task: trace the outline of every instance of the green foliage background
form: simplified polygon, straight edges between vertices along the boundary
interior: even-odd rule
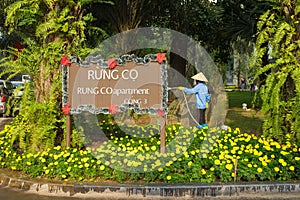
[[[65,131],[64,117],[61,112],[61,68],[60,59],[65,55],[76,55],[81,58],[90,53],[90,49],[86,48],[84,41],[86,40],[85,31],[87,26],[94,18],[82,8],[93,1],[80,0],[72,1],[44,0],[21,0],[13,3],[6,7],[5,11],[7,15],[5,23],[10,33],[16,33],[21,36],[25,47],[21,52],[14,48],[10,48],[4,51],[7,56],[2,59],[0,65],[1,69],[1,75],[9,74],[8,78],[13,77],[18,74],[29,74],[32,78],[33,82],[25,85],[25,89],[20,108],[20,113],[16,120],[19,124],[18,128],[13,131],[13,142],[20,148],[24,150],[37,151],[63,143],[64,139]],[[18,59],[13,59],[16,55]],[[74,137],[76,138],[76,131]],[[73,140],[77,142],[80,140]]]
[[[17,74],[28,74],[32,76],[34,83],[26,85],[26,92],[21,104],[21,112],[17,119],[21,128],[14,132],[13,140],[16,145],[27,150],[38,151],[56,144],[63,144],[65,127],[64,118],[61,112],[61,70],[60,61],[61,57],[74,55],[83,58],[92,51],[87,45],[91,45],[92,41],[104,39],[109,36],[99,28],[103,24],[114,34],[113,30],[127,30],[141,26],[166,26],[192,36],[201,42],[208,49],[212,52],[214,59],[218,61],[217,65],[225,74],[228,64],[228,59],[232,43],[240,41],[246,42],[240,46],[234,46],[235,50],[239,48],[246,48],[239,52],[248,56],[252,49],[252,41],[256,40],[251,71],[257,72],[256,77],[260,79],[260,97],[263,101],[262,108],[267,116],[263,126],[265,135],[282,141],[286,133],[290,133],[295,141],[300,139],[300,125],[298,111],[300,99],[299,62],[299,1],[276,1],[272,0],[264,1],[257,0],[245,1],[241,0],[219,1],[215,5],[204,1],[187,1],[183,4],[179,1],[151,1],[151,3],[144,1],[136,1],[134,6],[128,6],[131,1],[75,0],[7,0],[1,5],[5,5],[5,15],[1,15],[1,23],[5,18],[5,29],[8,33],[17,35],[26,47],[21,52],[13,48],[6,49],[4,54],[9,55],[0,61],[1,75],[8,74],[12,77]],[[75,146],[81,146],[79,136],[75,130],[73,141]],[[266,58],[271,45],[272,51],[270,55],[276,59],[271,62]],[[90,24],[96,21],[98,27],[94,27]],[[95,20],[91,13],[97,14],[97,20]],[[262,13],[266,13],[260,17],[258,24],[257,20]],[[99,4],[105,4],[105,7],[100,7]],[[17,55],[17,60],[11,59]],[[96,8],[102,8],[101,12]]]
[[[263,126],[264,134],[270,138],[274,138],[280,141],[284,139],[286,134],[290,133],[294,139],[299,141],[300,137],[300,118],[298,111],[300,104],[300,83],[299,79],[300,73],[300,56],[299,52],[300,48],[300,26],[299,22],[300,14],[300,5],[299,1],[275,1],[273,5],[273,9],[268,10],[260,19],[258,25],[258,29],[256,45],[256,50],[253,57],[252,67],[257,70],[256,76],[260,78],[261,84],[260,91],[260,95],[263,103],[262,108],[266,116]]]

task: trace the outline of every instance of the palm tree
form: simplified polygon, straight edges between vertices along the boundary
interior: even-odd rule
[[[254,49],[254,43],[256,39],[257,27],[257,23],[260,15],[262,15],[270,6],[269,2],[265,1],[255,0],[241,0],[235,1],[231,0],[221,1],[220,3],[224,9],[224,14],[223,21],[224,25],[220,31],[223,37],[227,38],[228,42],[229,40],[233,49],[234,58],[240,58],[235,60],[236,65],[234,68],[236,69],[238,85],[239,85],[240,77],[242,74],[247,80],[249,68],[249,58]]]

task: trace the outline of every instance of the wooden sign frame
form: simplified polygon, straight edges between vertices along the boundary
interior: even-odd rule
[[[168,90],[167,71],[167,63],[165,54],[159,53],[157,54],[149,54],[141,58],[134,55],[123,55],[118,58],[112,58],[105,60],[99,55],[93,55],[89,56],[83,61],[76,57],[71,57],[69,65],[62,65],[62,101],[63,107],[69,107],[69,112],[67,115],[67,146],[70,146],[70,141],[71,122],[70,115],[77,114],[86,111],[95,114],[103,113],[106,114],[114,114],[118,112],[123,112],[130,109],[139,114],[158,114],[163,118],[164,124],[161,128],[161,151],[163,154],[165,150],[165,116],[167,113]]]

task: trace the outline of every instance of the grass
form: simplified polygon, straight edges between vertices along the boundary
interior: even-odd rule
[[[227,92],[228,105],[226,118],[224,124],[234,129],[239,128],[242,133],[247,133],[251,134],[260,135],[262,132],[263,113],[259,110],[252,108],[252,101],[254,97],[254,93],[250,93],[250,91],[240,91],[234,90],[236,91]],[[128,117],[131,119],[124,122],[128,124],[132,124],[145,125],[151,123],[157,123],[162,119],[158,116],[152,115],[141,115],[136,119]],[[178,101],[174,101],[169,107],[169,111],[167,124],[180,123],[180,107]],[[242,103],[246,103],[251,110],[246,111],[242,109]]]
[[[228,102],[228,106],[225,124],[231,127],[232,128],[238,128],[244,133],[259,135],[262,133],[263,113],[259,110],[252,108],[252,101],[254,97],[254,96],[253,92],[252,94],[248,91],[233,91],[231,92],[227,92]],[[248,104],[247,105],[247,106],[250,110],[247,111],[242,109],[242,104],[244,103]]]

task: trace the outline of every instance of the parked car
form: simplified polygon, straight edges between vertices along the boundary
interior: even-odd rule
[[[1,117],[5,117],[6,116],[7,102],[9,98],[10,94],[9,96],[9,92],[3,85],[1,86],[0,87],[0,115]]]
[[[6,107],[9,109],[6,113],[10,116],[14,116],[18,115],[20,107],[20,103],[23,95],[24,85],[25,84],[22,84],[14,89],[14,91],[13,95],[10,96],[7,102],[8,106]]]
[[[24,83],[28,82],[32,82],[32,79],[30,75],[22,75],[22,82]]]
[[[12,96],[14,89],[14,88],[13,84],[9,81],[4,80],[0,80],[0,88],[2,86],[8,90],[10,96],[11,94]]]
[[[22,86],[26,83],[28,82],[32,82],[32,79],[30,75],[23,75],[21,74],[11,79],[11,82],[14,88],[16,88],[20,86]]]

